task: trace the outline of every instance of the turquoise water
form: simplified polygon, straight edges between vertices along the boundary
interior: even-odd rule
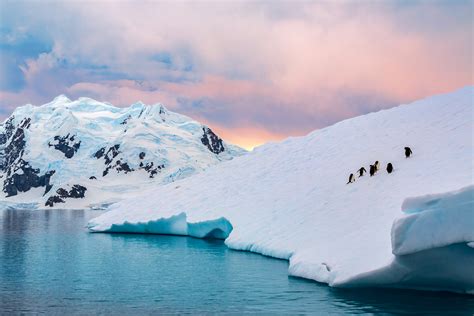
[[[287,262],[250,253],[228,250],[222,241],[203,240],[184,237],[149,235],[105,234],[89,234],[85,228],[87,220],[101,213],[93,211],[30,211],[9,209],[0,211],[0,314],[18,313],[77,314],[178,314],[252,313],[276,314],[409,313],[443,313],[472,315],[474,311],[474,297],[445,293],[392,290],[352,290],[334,289],[318,283],[287,276]]]

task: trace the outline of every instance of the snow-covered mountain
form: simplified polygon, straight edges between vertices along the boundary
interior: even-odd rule
[[[141,197],[123,201],[110,207],[110,211],[89,222],[90,231],[109,232],[161,233],[223,238],[230,248],[251,251],[278,258],[289,259],[289,274],[327,283],[332,286],[382,286],[436,289],[474,293],[474,178],[473,109],[474,87],[468,87],[452,93],[431,97],[413,103],[347,120],[314,132],[305,137],[291,138],[279,143],[265,145],[242,157],[210,168],[204,172],[172,184],[154,188]],[[378,159],[382,168],[373,176],[356,177],[355,183],[346,184],[349,176],[364,165],[366,169]],[[404,153],[404,146],[412,147],[413,156],[407,159]],[[384,168],[391,161],[395,171],[389,174]]]
[[[0,127],[0,184],[2,188],[1,200],[8,203],[21,203],[28,207],[82,208],[106,205],[141,191],[145,187],[168,183],[190,176],[222,161],[229,160],[244,153],[242,149],[225,143],[209,128],[185,116],[169,111],[162,104],[150,105],[136,103],[127,108],[120,108],[84,97],[74,101],[60,95],[50,103],[39,106],[28,105],[18,108]]]

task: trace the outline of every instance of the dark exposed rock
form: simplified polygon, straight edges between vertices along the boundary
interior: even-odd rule
[[[113,161],[121,152],[119,151],[120,145],[117,144],[111,147],[106,151],[106,148],[100,150],[102,155],[104,153],[106,169],[102,173],[103,177],[109,174],[111,170],[115,170],[119,173],[123,172],[126,174],[135,171],[128,163],[129,162],[124,162],[120,159],[114,162]],[[140,160],[139,169],[145,169],[152,179],[161,169],[165,168],[164,164],[159,165],[155,166],[156,165],[152,162],[145,163]],[[146,157],[146,152],[139,152],[139,159],[142,160]]]
[[[204,145],[208,147],[209,150],[215,154],[219,154],[225,150],[222,139],[219,138],[211,129],[207,127],[203,127],[203,135],[201,139],[201,141]]]
[[[41,175],[39,169],[32,168],[30,164],[22,158],[24,153],[26,144],[25,135],[25,130],[31,126],[31,119],[27,118],[23,119],[16,128],[13,124],[13,120],[11,117],[5,124],[5,132],[3,137],[6,138],[6,142],[2,144],[7,144],[2,153],[2,159],[0,168],[7,174],[3,184],[3,191],[7,197],[15,196],[20,192],[27,192],[32,188],[45,187],[45,195],[51,189],[50,178],[55,173],[54,169]]]
[[[4,124],[4,133],[0,133],[0,145],[1,145],[5,144],[12,135],[15,128],[14,123],[13,125],[14,116],[11,116]]]
[[[20,128],[24,129],[28,129],[31,125],[31,118],[24,118],[20,124]]]
[[[120,123],[122,125],[126,125],[131,118],[131,115],[128,115],[127,118],[123,119],[125,120]]]
[[[128,163],[122,163],[119,159],[116,164],[116,170],[119,172],[124,171],[126,173],[131,172],[134,170],[129,167]]]
[[[108,151],[106,147],[103,147],[97,151],[94,155],[95,158],[99,159],[103,157],[104,157],[106,166],[107,165],[109,165],[113,160],[116,157],[121,153],[119,150],[120,146],[121,145],[117,144],[108,149]]]
[[[6,143],[8,138],[7,139],[6,133],[0,133],[0,145],[2,145]]]
[[[89,177],[90,180],[94,180],[98,179],[94,176]]]
[[[11,140],[5,148],[3,152],[1,164],[1,168],[3,171],[7,171],[7,173],[11,173],[11,170],[15,161],[17,161],[23,154],[24,148],[26,143],[24,137],[24,131],[21,129],[17,129]]]
[[[103,156],[105,160],[106,169],[103,172],[103,176],[107,175],[111,169],[115,169],[118,172],[123,172],[128,173],[134,171],[134,169],[130,168],[130,167],[127,162],[123,162],[119,159],[114,163],[112,163],[115,158],[121,153],[119,144],[117,144],[111,147],[106,151],[106,148],[102,148],[95,156],[99,158]]]
[[[127,162],[123,163],[119,160],[113,165],[109,165],[103,172],[103,176],[106,176],[109,172],[111,169],[115,169],[118,172],[122,172],[122,170],[126,174],[135,170],[131,168],[130,167]]]
[[[51,189],[53,185],[50,182],[48,178],[48,183],[46,185],[45,191],[43,195],[43,196],[47,194]],[[55,170],[50,171],[52,172],[51,174],[52,176],[55,172]]]
[[[45,204],[47,206],[53,207],[55,203],[65,203],[65,199],[70,198],[83,198],[85,197],[85,193],[87,190],[87,188],[83,186],[76,184],[77,185],[73,185],[69,192],[66,189],[60,188],[56,191],[56,195],[53,195],[49,197]]]
[[[120,152],[119,150],[120,146],[121,145],[117,144],[113,146],[109,148],[109,149],[105,155],[105,164],[108,165],[112,162],[112,161]]]
[[[54,195],[55,196],[50,196],[47,201],[46,200],[45,206],[53,207],[55,203],[65,203],[65,201],[58,196]]]
[[[85,193],[87,190],[87,188],[83,186],[79,185],[73,185],[72,189],[69,192],[69,196],[67,197],[76,198],[84,198],[85,194]]]
[[[104,156],[105,152],[105,149],[107,148],[103,147],[97,151],[94,155],[95,158],[99,159]]]
[[[14,173],[10,174],[4,182],[3,189],[7,197],[14,196],[18,194],[18,192],[28,192],[31,188],[46,187],[44,194],[48,193],[51,188],[50,179],[55,172],[54,170],[48,171],[44,175],[40,175],[40,170],[32,168],[29,163],[24,161],[20,159],[15,168]]]
[[[76,152],[77,152],[80,147],[81,143],[81,141],[75,142],[75,135],[74,135],[70,137],[70,134],[67,134],[67,135],[63,137],[57,136],[54,137],[54,141],[53,143],[49,142],[48,144],[50,147],[54,147],[57,150],[63,152],[68,159],[72,158]]]
[[[60,188],[55,192],[61,197],[68,197],[68,191],[62,188]]]
[[[7,172],[9,177],[15,161],[17,161],[23,154],[25,147],[26,143],[25,138],[25,129],[29,128],[31,120],[30,118],[25,118],[27,119],[23,119],[18,128],[13,132],[13,130],[11,131],[12,135],[8,144],[4,150],[3,156],[3,160],[1,163],[1,169]]]
[[[154,176],[162,169],[166,167],[162,164],[155,167],[153,162],[149,163],[147,163],[143,168],[143,163],[140,164],[140,167],[148,172],[150,178],[154,178]]]
[[[100,148],[94,155],[97,159],[104,157],[104,163],[106,166],[102,173],[103,177],[107,176],[112,170],[116,170],[119,174],[122,172],[126,174],[135,171],[135,169],[131,168],[128,162],[124,162],[119,155],[123,152],[120,151],[120,144],[116,144],[108,148],[104,147]],[[163,169],[165,168],[165,164],[156,165],[152,162],[148,162],[140,161],[139,165],[139,169],[143,169],[148,173],[150,178],[152,178],[157,174]],[[146,152],[141,151],[138,156],[140,160],[144,160],[146,156]]]

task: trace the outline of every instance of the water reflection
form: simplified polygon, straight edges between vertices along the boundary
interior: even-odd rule
[[[27,235],[30,223],[31,212],[17,212],[13,209],[5,209],[1,214],[1,238],[2,244],[0,266],[1,266],[0,281],[2,293],[14,288],[11,285],[19,280],[25,280],[27,273],[26,268],[27,252],[29,248]],[[20,286],[14,289],[13,295],[17,298],[20,305],[24,294],[24,283],[20,281]],[[3,305],[5,297],[0,294],[0,299]],[[21,305],[17,306],[21,309]]]
[[[427,292],[386,290],[352,290],[336,289],[314,282],[287,276],[288,262],[269,258],[255,254],[230,250],[220,241],[171,236],[120,234],[89,234],[84,227],[89,219],[98,215],[101,211],[28,211],[11,209],[0,211],[1,258],[0,313],[27,311],[52,314],[81,313],[243,313],[323,314],[334,313],[402,313],[415,311],[419,313],[438,312],[468,314],[474,312],[474,299],[469,296]]]
[[[347,309],[370,313],[377,312],[381,313],[388,312],[397,314],[409,311],[422,311],[423,314],[457,314],[455,313],[472,315],[474,311],[474,299],[469,295],[463,295],[446,292],[438,292],[390,289],[337,289],[331,288],[330,291],[332,300],[338,305]]]
[[[29,212],[17,212],[13,209],[6,209],[2,214],[2,229],[1,233],[2,237],[2,247],[1,251],[2,255],[2,281],[7,281],[10,276],[19,274],[25,276],[25,268],[26,252],[28,248],[28,240],[26,237],[28,230],[31,216]],[[11,273],[13,269],[16,273]]]

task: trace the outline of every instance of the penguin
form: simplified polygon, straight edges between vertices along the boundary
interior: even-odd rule
[[[375,171],[376,173],[379,169],[379,161],[376,161],[374,165],[375,169]]]
[[[392,163],[388,163],[386,169],[389,174],[393,172],[393,167]]]
[[[349,177],[349,182],[348,180],[347,184],[355,182],[355,178],[353,173],[351,173]]]
[[[406,147],[404,148],[405,150],[405,154],[406,158],[409,158],[413,152],[412,151],[410,147]]]
[[[362,167],[358,170],[359,174],[359,177],[362,177],[363,176],[365,172],[367,172],[365,168],[363,167]]]
[[[369,172],[371,177],[375,174],[376,170],[374,165],[370,165],[370,169]]]

